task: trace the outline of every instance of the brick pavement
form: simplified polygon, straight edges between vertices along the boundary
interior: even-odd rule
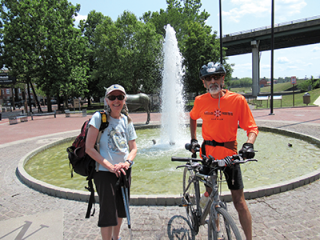
[[[17,165],[22,156],[46,143],[51,142],[77,134],[84,118],[75,116],[68,119],[61,115],[56,118],[50,117],[9,126],[4,119],[0,123],[1,142],[0,147],[0,182],[1,186],[0,191],[0,239],[100,239],[100,234],[96,224],[98,214],[89,219],[84,219],[84,214],[87,207],[86,203],[52,197],[33,190],[21,183],[15,173]],[[305,186],[286,192],[266,197],[250,200],[248,204],[253,218],[253,229],[254,239],[320,239],[320,182],[316,181]],[[184,219],[186,211],[182,208],[172,206],[168,207],[160,206],[131,206],[131,212],[133,239],[177,239],[172,235],[172,231],[179,236],[190,233],[188,226]],[[275,109],[275,115],[269,115],[269,110],[252,110],[259,126],[273,127],[307,134],[320,139],[320,115],[318,107]],[[146,118],[146,114],[132,114],[134,122],[142,124]],[[122,239],[129,239],[126,221],[124,221],[121,230]],[[236,212],[232,204],[228,204],[229,211],[238,224],[239,223]],[[200,232],[195,239],[206,239],[206,228],[202,227]],[[151,121],[160,121],[160,114],[152,114]],[[36,221],[39,216],[43,216],[42,220]]]

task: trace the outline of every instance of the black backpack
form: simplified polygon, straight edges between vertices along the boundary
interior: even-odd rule
[[[89,218],[92,206],[95,202],[94,194],[94,190],[92,181],[95,171],[96,161],[89,156],[89,155],[85,153],[85,146],[86,138],[89,126],[90,119],[83,123],[80,134],[76,138],[71,146],[67,148],[68,155],[69,161],[69,166],[71,165],[72,169],[71,170],[71,179],[73,176],[73,171],[82,176],[85,176],[88,183],[88,187],[84,187],[91,193],[89,199],[87,211],[86,218]],[[105,111],[100,111],[101,117],[101,125],[99,130],[99,134],[97,139],[96,144],[99,144],[101,135],[108,126],[107,115]],[[95,212],[95,208],[91,215],[93,216]]]

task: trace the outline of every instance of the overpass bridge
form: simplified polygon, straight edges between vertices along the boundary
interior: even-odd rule
[[[252,53],[252,62],[253,96],[257,96],[259,92],[259,81],[260,63],[259,52],[262,51],[271,50],[271,26],[267,26],[250,30],[224,35],[222,40],[223,46],[227,48],[226,52],[226,56],[231,56],[249,53]],[[320,43],[320,16],[316,16],[314,17],[306,18],[278,24],[274,24],[274,49],[280,49],[311,44]]]

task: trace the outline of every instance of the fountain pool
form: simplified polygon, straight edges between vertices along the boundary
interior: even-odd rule
[[[171,162],[171,156],[179,156],[183,157],[192,155],[184,149],[184,144],[191,140],[187,129],[183,127],[185,123],[184,102],[183,96],[181,56],[178,49],[174,29],[167,24],[165,42],[163,47],[164,51],[164,61],[163,84],[161,92],[162,104],[161,113],[161,128],[137,129],[138,140],[137,138],[138,154],[133,165],[131,195],[171,195],[180,196],[182,189],[182,169],[176,169],[178,162]],[[320,159],[319,140],[309,138],[307,142],[300,139],[304,136],[297,134],[291,134],[287,136],[269,132],[274,130],[269,129],[261,131],[255,143],[256,157],[259,161],[242,165],[243,177],[245,189],[260,188],[254,197],[269,195],[275,192],[285,191],[293,188],[280,189],[282,184],[289,186],[288,181],[297,182],[302,185],[313,180],[320,175],[319,169]],[[32,153],[20,162],[18,172],[22,179],[38,190],[46,192],[52,195],[65,197],[73,199],[81,199],[80,194],[76,190],[83,190],[86,185],[85,178],[78,175],[71,179],[66,150],[74,138],[40,148],[38,154]],[[238,141],[240,147],[246,140],[246,134],[241,128],[238,132]],[[279,190],[266,193],[265,188],[278,184],[275,188],[270,188]],[[34,179],[30,180],[23,176],[26,170]],[[302,178],[308,173],[307,181],[293,179]],[[62,187],[57,190],[51,190],[55,186]],[[201,136],[201,131],[199,127],[197,136]],[[154,197],[158,199],[152,203],[161,201],[159,197]],[[144,204],[148,201],[140,201],[139,204]],[[287,146],[289,142],[293,147]],[[176,203],[181,201],[176,199]],[[199,138],[199,142],[203,141]]]
[[[244,183],[246,189],[266,186],[286,181],[314,171],[318,169],[320,164],[320,149],[315,145],[299,139],[268,132],[261,131],[255,145],[255,149],[257,150],[256,157],[259,161],[242,165]],[[160,135],[161,128],[152,128],[150,129],[137,130],[138,140],[137,138],[138,152],[132,172],[132,186],[131,191],[133,195],[164,195],[169,194],[180,195],[182,188],[182,170],[175,167],[180,163],[175,162],[171,162],[171,156],[179,156],[183,157],[190,156],[190,153],[184,149],[184,145],[188,140],[182,139],[173,146],[164,143],[154,144],[152,140],[161,141],[156,137]],[[45,150],[31,158],[25,165],[25,170],[32,176],[37,179],[56,186],[72,189],[83,190],[86,185],[85,178],[75,174],[74,178],[70,179],[70,170],[65,149],[72,143],[69,141]],[[239,128],[238,135],[238,139],[239,145],[246,140],[246,135],[244,131]],[[292,144],[292,147],[288,147],[288,143]],[[200,127],[198,130],[200,135]],[[227,190],[225,185],[224,190]]]

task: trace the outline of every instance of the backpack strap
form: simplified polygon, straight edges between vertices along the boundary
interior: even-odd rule
[[[97,151],[100,153],[100,142],[101,136],[105,129],[108,127],[109,123],[107,119],[108,119],[107,114],[105,111],[100,111],[101,117],[101,124],[99,130],[99,132],[95,146]],[[98,173],[99,169],[99,164],[100,163],[96,162],[96,170]]]
[[[90,213],[91,213],[92,206],[94,206],[94,209],[92,214],[91,215],[92,216],[94,216],[95,212],[95,197],[93,184],[92,179],[93,181],[93,176],[95,171],[92,171],[86,180],[88,181],[88,187],[86,187],[88,191],[90,191],[89,201],[85,218],[90,218]],[[100,142],[101,136],[104,130],[108,127],[109,123],[107,120],[107,115],[105,111],[100,111],[101,117],[101,124],[99,129],[99,133],[97,138],[95,146],[96,150],[100,153]],[[99,163],[96,162],[96,171],[99,171]]]
[[[90,191],[90,194],[88,204],[87,210],[85,218],[90,218],[90,215],[91,211],[93,205],[94,207],[94,209],[91,215],[92,216],[94,216],[95,212],[95,195],[94,191],[93,182],[92,183],[94,171],[91,171],[90,175],[88,176],[86,180],[88,180],[88,187],[85,188],[89,191]]]
[[[106,128],[108,127],[109,123],[107,120],[108,119],[107,114],[105,111],[100,111],[101,117],[101,124],[99,130],[100,131],[102,131],[102,133],[105,129]]]

